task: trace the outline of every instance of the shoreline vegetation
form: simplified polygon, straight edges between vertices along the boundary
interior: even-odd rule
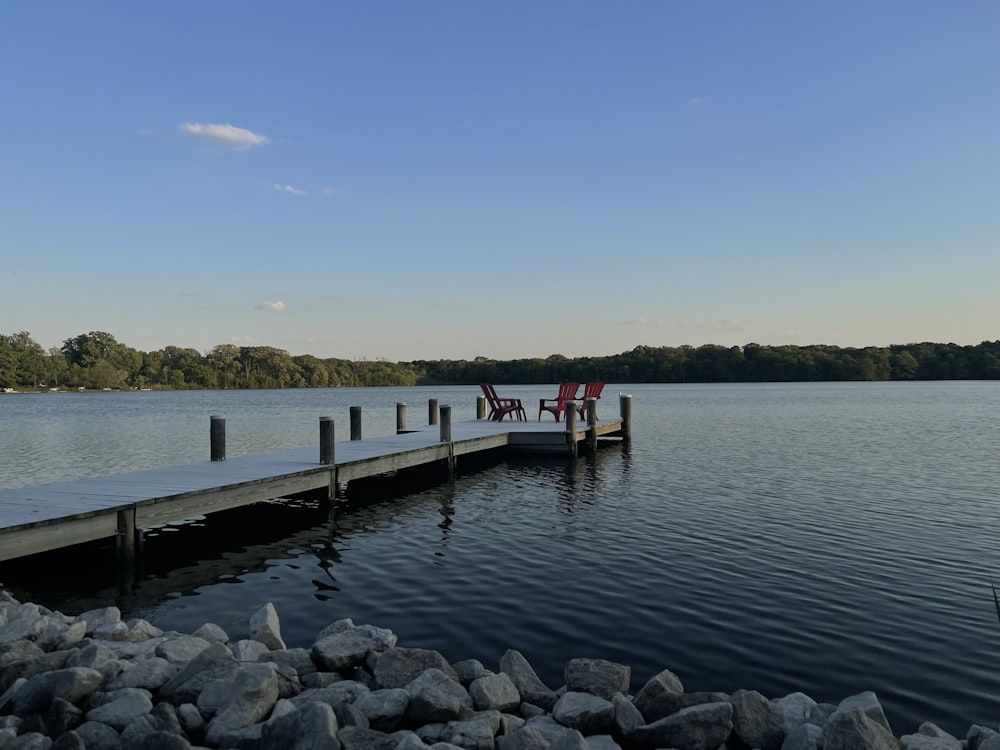
[[[640,346],[616,355],[570,358],[556,353],[545,358],[498,360],[480,356],[472,360],[420,360],[398,362],[293,356],[284,350],[267,346],[219,345],[204,353],[194,349],[171,346],[145,353],[117,341],[111,333],[94,331],[66,339],[61,346],[45,350],[25,331],[0,335],[0,393],[57,390],[152,390],[306,388],[439,385],[472,385],[487,381],[512,385],[560,382],[564,380],[641,383],[713,383],[936,380],[1000,380],[1000,340],[964,345],[927,342],[860,348],[819,345],[797,346],[767,346],[754,343],[729,347],[714,345],[667,347]]]

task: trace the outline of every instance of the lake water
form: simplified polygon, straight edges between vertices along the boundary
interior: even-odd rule
[[[458,479],[344,510],[334,535],[317,503],[265,504],[149,536],[144,577],[134,591],[122,596],[99,548],[1,564],[0,581],[20,596],[70,613],[111,603],[164,627],[188,630],[213,620],[240,636],[250,615],[269,600],[276,605],[287,644],[307,647],[324,625],[343,617],[394,629],[403,645],[436,648],[453,660],[475,657],[493,669],[506,647],[522,650],[550,687],[562,685],[562,665],[572,657],[601,657],[632,665],[634,691],[661,668],[674,670],[688,690],[756,689],[773,698],[798,690],[829,703],[870,688],[878,693],[897,736],[929,719],[962,737],[971,722],[996,726],[1000,713],[1000,633],[989,583],[1000,578],[1000,385],[994,382],[608,386],[599,410],[617,411],[617,392],[633,393],[634,442],[603,446],[596,456],[577,459],[520,457],[460,468]],[[0,486],[15,486],[207,460],[210,414],[226,415],[229,456],[318,443],[318,416],[334,415],[339,439],[347,438],[349,405],[363,406],[365,437],[394,432],[396,402],[407,401],[410,424],[426,424],[428,397],[453,405],[453,419],[474,419],[477,387],[154,393],[0,395]],[[499,389],[530,404],[556,387],[518,386]]]

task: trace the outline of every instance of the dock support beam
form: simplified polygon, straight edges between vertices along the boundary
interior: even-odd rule
[[[358,441],[362,440],[362,407],[358,406],[350,406],[350,441]]]
[[[620,394],[620,413],[622,421],[621,431],[622,437],[625,442],[630,442],[632,431],[631,425],[632,405],[632,396],[629,394]]]
[[[225,461],[226,457],[226,432],[225,417],[220,415],[215,415],[210,417],[210,459],[212,462]]]
[[[134,563],[136,556],[136,543],[135,510],[134,506],[117,511],[116,559],[120,562],[128,564]]]
[[[565,406],[566,438],[570,455],[576,458],[577,454],[577,443],[576,439],[577,423],[577,415],[576,402],[568,401]]]
[[[588,446],[591,453],[595,453],[597,449],[597,422],[596,405],[597,399],[593,397],[586,399],[586,419],[588,427],[587,434]]]
[[[406,402],[400,402],[396,404],[396,433],[398,434],[406,432]]]
[[[479,420],[485,419],[486,415],[486,401],[485,396],[481,395],[477,396],[476,403],[476,419]]]
[[[429,399],[428,404],[428,425],[433,425],[438,424],[438,399]]]

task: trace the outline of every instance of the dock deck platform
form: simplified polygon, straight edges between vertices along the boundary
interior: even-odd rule
[[[595,425],[577,424],[571,435],[565,423],[504,421],[499,423],[480,419],[449,424],[451,440],[443,440],[439,425],[431,425],[394,435],[334,443],[334,463],[321,463],[318,446],[313,446],[101,477],[0,490],[0,562],[80,543],[114,537],[121,557],[133,558],[143,529],[302,492],[326,489],[330,499],[334,501],[339,484],[445,460],[452,469],[458,456],[502,448],[536,451],[575,452],[577,443],[605,436],[627,436],[623,419],[598,420]]]

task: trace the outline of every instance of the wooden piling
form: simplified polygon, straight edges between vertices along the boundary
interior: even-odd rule
[[[358,406],[350,406],[350,441],[358,441],[362,440],[362,407]]]
[[[218,415],[210,416],[210,459],[212,462],[225,461],[226,457],[226,433],[225,416]]]
[[[116,557],[120,563],[133,563],[136,556],[136,543],[135,510],[134,506],[121,509],[117,513]]]
[[[569,400],[565,406],[566,438],[570,455],[576,458],[577,452],[577,443],[576,439],[577,419],[578,415],[575,402]]]
[[[438,399],[429,399],[428,404],[428,425],[434,425],[438,424]]]
[[[477,396],[476,403],[476,419],[479,420],[485,419],[487,411],[486,406],[486,399],[484,395],[479,395],[481,396]]]
[[[335,465],[335,444],[334,440],[335,432],[335,422],[333,417],[329,416],[319,417],[320,435],[320,463],[326,465]]]
[[[591,453],[596,452],[597,446],[597,419],[596,406],[597,398],[591,397],[586,400],[586,419],[588,427],[587,434],[588,447]]]
[[[624,441],[629,442],[631,438],[632,395],[620,393],[620,400],[621,434]]]
[[[402,402],[396,403],[396,432],[399,434],[406,432],[406,403]]]
[[[440,408],[440,441],[448,443],[448,475],[450,480],[454,479],[456,462],[452,437],[452,406],[443,404]]]

